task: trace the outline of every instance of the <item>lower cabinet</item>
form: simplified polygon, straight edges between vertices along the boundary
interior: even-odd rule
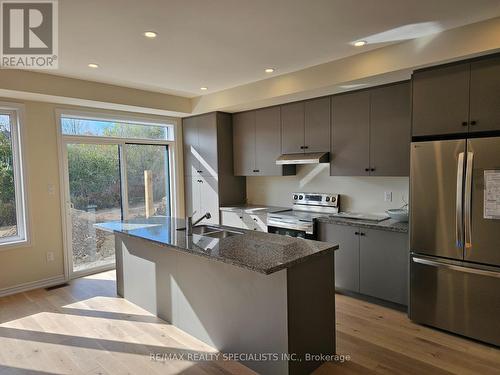
[[[408,234],[395,232],[344,225],[320,223],[318,227],[319,231],[319,240],[339,244],[339,248],[335,253],[335,284],[337,289],[355,292],[404,305],[408,305],[408,259],[409,255],[408,244]]]
[[[186,176],[185,192],[186,194],[186,215],[193,215],[194,220],[208,212],[211,214],[211,219],[203,219],[202,223],[219,224],[219,205],[218,182],[216,177],[206,176],[200,176],[192,177]]]
[[[262,214],[259,215],[255,214],[249,214],[243,211],[221,211],[221,224],[237,228],[267,232],[267,214]]]

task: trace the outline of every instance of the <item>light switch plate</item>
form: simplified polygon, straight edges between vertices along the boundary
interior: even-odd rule
[[[392,192],[384,192],[384,198],[385,202],[392,202]]]

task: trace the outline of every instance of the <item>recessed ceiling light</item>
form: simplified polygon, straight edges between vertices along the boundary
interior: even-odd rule
[[[144,31],[144,36],[148,38],[156,38],[158,34],[156,32],[152,31],[146,31],[145,33]]]
[[[89,62],[88,67],[93,68],[95,69],[99,67],[99,65],[95,63],[90,63]]]
[[[359,40],[361,41],[356,41],[354,44],[354,46],[359,47],[366,45],[368,43],[364,40]]]
[[[209,89],[206,87],[200,87],[200,90],[205,91]]]
[[[267,73],[272,73],[276,70],[273,68],[266,68],[265,71]]]

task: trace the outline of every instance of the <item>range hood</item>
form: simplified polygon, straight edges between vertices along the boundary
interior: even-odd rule
[[[305,164],[310,164],[329,163],[329,152],[319,152],[317,153],[303,153],[289,154],[281,155],[276,161],[276,165],[284,165]]]

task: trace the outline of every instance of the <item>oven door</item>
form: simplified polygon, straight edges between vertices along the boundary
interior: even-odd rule
[[[268,233],[271,233],[283,235],[291,237],[294,237],[308,239],[315,239],[313,234],[308,233],[304,230],[300,230],[296,229],[273,226],[269,226],[268,224]]]

